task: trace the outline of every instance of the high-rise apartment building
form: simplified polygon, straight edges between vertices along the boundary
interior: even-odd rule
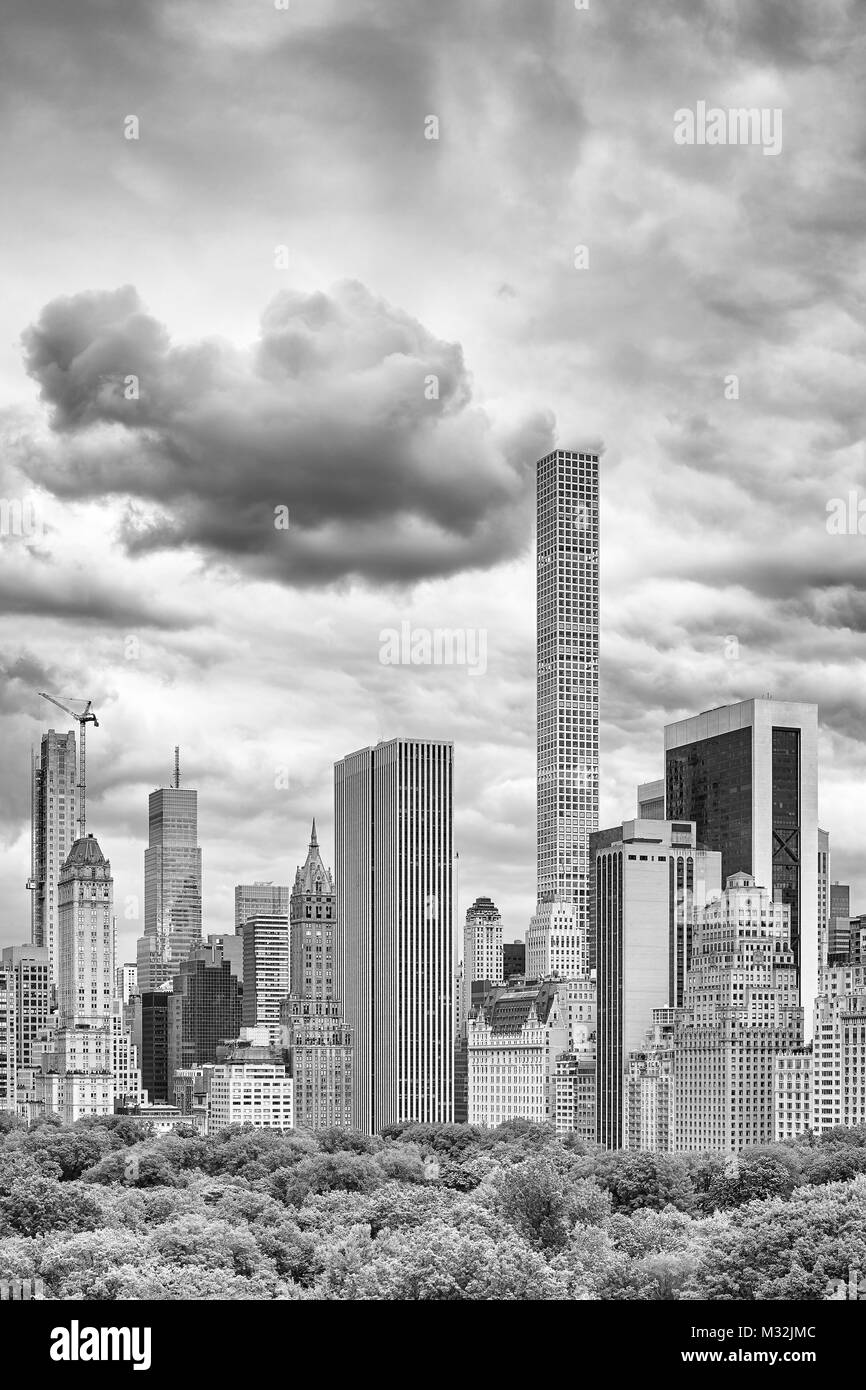
[[[683,999],[693,926],[698,910],[721,891],[721,858],[698,843],[694,823],[651,820],[624,821],[619,840],[596,851],[596,918],[598,1103],[597,1126],[598,1142],[612,1149],[626,1146],[625,1126],[626,1081],[630,1054],[640,1050],[656,1010],[676,1007]]]
[[[245,1028],[266,1028],[271,1047],[280,1046],[281,1030],[280,1004],[290,994],[290,951],[289,920],[287,915],[261,914],[245,921],[243,934],[244,976],[242,1021]]]
[[[61,1026],[72,1027],[83,1023],[107,1027],[111,1015],[114,990],[114,946],[113,881],[110,864],[105,858],[95,837],[90,833],[74,842],[58,878],[58,1006]]]
[[[50,971],[50,953],[47,947],[24,945],[4,948],[2,952],[2,966],[12,971],[15,986],[17,1066],[30,1068],[33,1063],[33,1043],[48,1029],[51,1004]]]
[[[470,987],[465,993],[467,1005],[473,981],[483,981],[496,984],[503,981],[503,932],[501,915],[492,900],[486,897],[478,897],[467,911],[463,936],[463,952],[464,980]]]
[[[771,896],[749,873],[729,875],[724,893],[697,914],[683,1011],[678,1012],[674,1038],[675,1112],[675,1144],[678,1152],[720,1151],[734,1153],[746,1146],[767,1143],[773,1140],[775,1109],[774,1073],[778,1056],[803,1046],[803,1022],[795,957],[791,941],[790,906]]]
[[[59,964],[59,903],[58,882],[61,870],[77,836],[77,758],[75,732],[60,733],[50,730],[42,735],[39,755],[31,754],[31,876],[28,885],[31,889],[31,942],[49,951],[51,984],[56,989]]]
[[[590,906],[589,835],[597,829],[598,806],[599,551],[598,454],[555,449],[537,464],[537,809],[538,903],[527,938],[527,972],[543,969],[557,954],[563,974],[580,974],[589,965],[587,949]],[[556,936],[557,948],[547,947],[544,938]]]
[[[721,853],[723,877],[746,871],[790,909],[791,941],[800,976],[801,1001],[810,1017],[817,990],[818,948],[817,707],[813,704],[779,701],[767,697],[725,706],[668,725],[664,732],[667,818],[696,821],[698,840]]]
[[[202,870],[201,851],[197,842],[197,790],[180,786],[179,768],[176,762],[174,785],[154,790],[149,797],[149,843],[145,853],[145,910],[144,933],[149,949],[138,953],[139,988],[152,990],[164,981],[155,977],[155,973],[162,973],[165,979],[176,973],[180,963],[201,940],[202,930],[201,898],[202,892]],[[165,966],[166,973],[148,968],[150,959]]]
[[[237,933],[247,919],[256,915],[279,916],[287,915],[289,911],[290,891],[288,886],[277,885],[270,881],[256,881],[251,884],[235,885],[235,929]]]
[[[454,931],[453,746],[446,742],[397,738],[349,755],[335,765],[335,876],[337,888],[337,989],[355,1044],[353,1116],[355,1126],[372,1134],[401,1119],[447,1124],[453,1117],[455,935]]]

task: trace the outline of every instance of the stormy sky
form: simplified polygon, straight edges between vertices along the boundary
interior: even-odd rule
[[[633,813],[635,782],[661,774],[663,722],[763,692],[820,704],[820,821],[831,833],[833,877],[855,884],[854,907],[866,909],[862,830],[866,751],[866,535],[857,533],[857,503],[864,499],[866,38],[856,0],[645,0],[471,0],[290,0],[284,9],[269,0],[7,0],[2,75],[2,495],[39,522],[0,540],[2,944],[28,938],[29,753],[50,718],[36,690],[92,698],[101,721],[89,744],[88,823],[113,863],[121,955],[130,959],[141,924],[147,793],[170,778],[173,745],[181,744],[183,781],[199,788],[206,932],[232,925],[234,883],[259,877],[287,883],[304,854],[312,815],[332,860],[332,762],[357,747],[399,734],[455,740],[461,912],[481,892],[501,905],[507,940],[524,933],[535,891],[534,460],[553,445],[602,449],[601,824]],[[486,669],[381,664],[380,632],[403,624],[486,633]],[[780,110],[782,146],[677,144],[675,112],[698,106]],[[834,499],[844,500],[851,535],[827,530]]]

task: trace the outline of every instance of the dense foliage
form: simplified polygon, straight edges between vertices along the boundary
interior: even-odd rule
[[[145,1123],[114,1116],[65,1128],[47,1122],[30,1129],[0,1118],[0,1279],[42,1277],[47,1297],[62,1299],[377,1299],[583,1300],[826,1299],[852,1269],[866,1270],[866,1129],[834,1131],[824,1137],[745,1151],[736,1162],[712,1155],[672,1157],[642,1153],[607,1153],[585,1144],[559,1140],[546,1128],[516,1121],[488,1131],[467,1126],[396,1126],[377,1139],[335,1129],[315,1136],[236,1128],[204,1140],[191,1130],[156,1138]]]

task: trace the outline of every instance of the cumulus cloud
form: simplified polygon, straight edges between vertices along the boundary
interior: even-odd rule
[[[133,286],[53,300],[23,336],[26,365],[50,411],[51,440],[30,450],[22,465],[32,480],[59,497],[129,499],[122,537],[130,554],[190,546],[254,572],[300,586],[347,580],[410,581],[491,566],[519,551],[530,535],[531,460],[552,444],[553,417],[541,411],[502,436],[472,400],[471,383],[459,345],[442,341],[406,313],[387,304],[357,282],[344,282],[327,294],[283,291],[266,307],[258,341],[246,351],[216,340],[174,347],[166,328],[147,314]]]

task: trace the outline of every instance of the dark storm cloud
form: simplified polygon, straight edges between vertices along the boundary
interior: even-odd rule
[[[121,626],[127,628],[181,631],[199,622],[199,615],[185,610],[179,602],[168,603],[159,597],[143,597],[130,582],[109,584],[97,574],[78,567],[70,571],[42,559],[37,573],[32,568],[4,571],[0,567],[0,613],[31,618],[73,620],[78,625]]]
[[[328,294],[284,291],[264,311],[259,342],[247,353],[216,341],[174,348],[165,329],[146,314],[133,287],[55,300],[23,336],[27,368],[49,408],[54,439],[44,449],[33,448],[21,463],[31,479],[61,498],[131,498],[122,538],[131,554],[187,546],[242,564],[250,571],[299,585],[353,577],[398,582],[490,566],[520,551],[529,535],[531,478],[527,462],[547,450],[552,440],[552,419],[541,413],[501,439],[473,400],[460,346],[439,340],[410,316],[378,299],[360,284],[347,281]],[[280,507],[288,507],[289,529],[277,525]]]

